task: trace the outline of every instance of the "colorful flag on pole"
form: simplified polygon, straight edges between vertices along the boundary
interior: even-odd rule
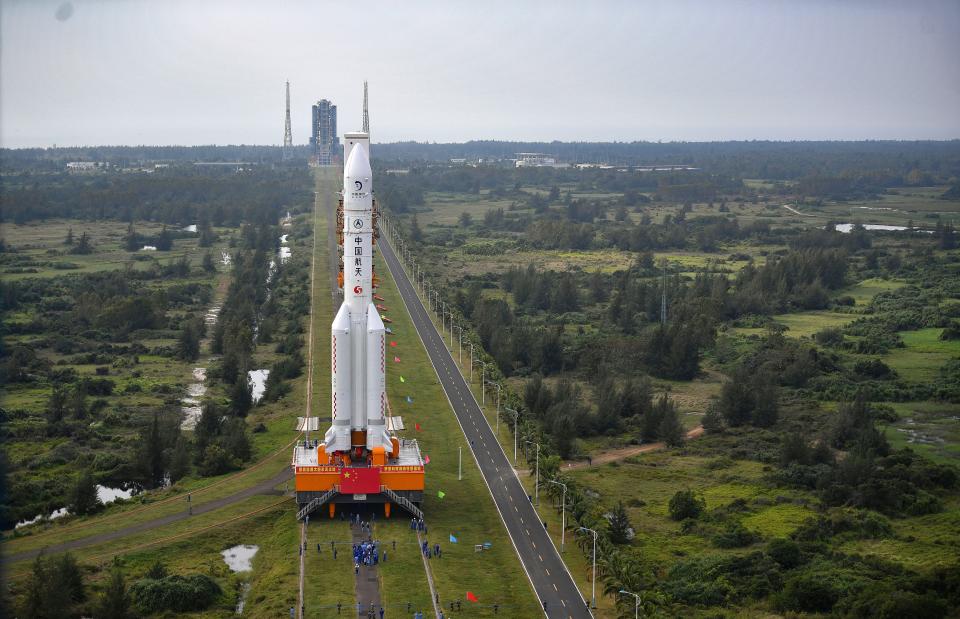
[[[421,425],[418,423],[415,424],[415,428],[417,431],[421,431]]]
[[[458,539],[451,533],[449,537],[449,541],[452,543],[458,543]]]
[[[401,374],[400,378],[400,382],[402,383],[405,383],[405,379]]]
[[[400,362],[400,358],[396,356],[394,358],[394,362],[398,363]]]
[[[395,341],[390,341],[389,344],[391,347],[395,347],[397,346],[397,342]]]
[[[430,463],[430,459],[428,455],[424,455],[424,462],[425,464],[429,464]]]
[[[442,499],[445,497],[445,493],[441,490],[439,490],[437,494],[438,496],[438,498]]]
[[[466,597],[468,601],[474,602],[478,602],[478,598],[470,591],[466,591]]]

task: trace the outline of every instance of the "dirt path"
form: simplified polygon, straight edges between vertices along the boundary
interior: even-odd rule
[[[606,451],[592,457],[591,461],[579,461],[566,464],[563,468],[564,471],[581,469],[616,461],[622,460],[635,455],[661,450],[666,447],[665,443],[659,442],[642,445],[633,446]],[[704,434],[704,427],[698,426],[687,432],[685,436],[687,440],[697,438]]]

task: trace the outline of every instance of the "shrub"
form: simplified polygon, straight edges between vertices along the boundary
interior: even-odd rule
[[[669,512],[672,519],[678,521],[690,518],[697,519],[705,508],[706,504],[704,499],[694,494],[693,490],[687,489],[676,492],[669,502]]]
[[[804,573],[795,575],[787,580],[781,594],[777,596],[776,605],[781,610],[789,610],[803,612],[829,612],[839,599],[840,595],[828,578],[824,578],[822,574]]]
[[[795,541],[783,538],[776,538],[768,543],[766,550],[766,554],[779,564],[783,569],[790,569],[801,564],[802,560],[802,554],[799,546]]]
[[[742,524],[738,522],[729,523],[719,532],[713,536],[712,541],[715,545],[721,548],[738,548],[747,546],[753,543],[759,539],[758,535],[748,529]]]
[[[211,578],[202,574],[194,574],[186,576],[173,575],[160,579],[143,579],[136,582],[130,590],[135,603],[142,612],[149,613],[164,611],[185,612],[203,610],[212,604],[221,593],[219,585]]]

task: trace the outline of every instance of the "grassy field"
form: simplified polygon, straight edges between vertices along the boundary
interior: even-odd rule
[[[899,333],[905,345],[905,349],[898,349],[883,357],[883,361],[900,374],[904,379],[916,382],[929,381],[936,377],[944,363],[950,359],[960,356],[960,341],[955,340],[945,341],[939,339],[942,329],[938,328],[930,328],[913,331],[903,331]]]
[[[214,230],[220,237],[220,241],[210,248],[199,248],[196,234],[170,229],[174,234],[180,234],[183,238],[176,238],[173,249],[167,252],[141,250],[131,254],[122,245],[128,226],[122,222],[101,222],[77,220],[48,220],[29,224],[4,223],[4,237],[6,242],[15,249],[17,253],[6,255],[3,265],[4,278],[13,281],[35,277],[49,277],[71,273],[96,272],[123,268],[146,269],[155,262],[166,263],[175,261],[186,255],[196,267],[200,264],[204,254],[209,250],[218,262],[222,251],[226,250],[229,240],[236,230],[228,228],[218,228]],[[94,248],[94,253],[83,255],[70,254],[64,240],[71,228],[76,239],[86,232]],[[137,232],[149,236],[158,234],[164,226],[154,223],[143,222],[136,225]]]

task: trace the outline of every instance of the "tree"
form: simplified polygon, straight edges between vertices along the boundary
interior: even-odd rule
[[[173,239],[172,235],[165,225],[164,225],[156,241],[156,247],[158,251],[171,251],[173,244]]]
[[[71,246],[75,243],[74,236],[72,228],[68,228],[68,232],[66,237],[64,241],[64,245]]]
[[[163,484],[165,475],[164,446],[160,430],[159,417],[155,412],[152,422],[148,428],[141,432],[138,467],[140,471],[142,481],[147,488],[156,488]]]
[[[204,255],[202,261],[202,267],[204,271],[208,273],[212,273],[216,272],[216,265],[213,259],[212,253],[208,251]]]
[[[663,412],[658,429],[659,438],[670,447],[676,447],[680,446],[684,443],[685,435],[684,430],[679,418],[675,403],[672,401],[666,401],[662,407]],[[667,400],[667,396],[664,394],[661,399]]]
[[[87,413],[87,403],[86,405],[87,396],[83,387],[79,385],[75,385],[69,392],[67,403],[67,408],[72,416],[77,419],[84,419]]]
[[[46,410],[47,422],[50,424],[59,424],[63,419],[66,413],[67,409],[68,392],[64,387],[55,385],[47,401]]]
[[[460,214],[458,222],[461,227],[466,228],[470,227],[473,222],[472,216],[469,212],[465,211]]]
[[[71,254],[81,255],[85,255],[93,253],[93,246],[87,233],[83,232],[78,242],[70,251]]]
[[[715,403],[711,403],[708,407],[706,412],[701,420],[701,424],[706,432],[711,434],[723,432],[726,426],[725,425],[723,417],[718,407]]]
[[[200,354],[201,332],[201,328],[196,319],[185,320],[178,339],[177,350],[177,357],[183,360],[190,361],[196,360]]]
[[[55,619],[79,617],[80,613],[77,604],[87,599],[82,576],[79,567],[70,552],[55,558],[51,558],[41,554],[35,559],[30,576],[25,585],[25,592],[20,610],[23,617],[34,619]]]
[[[116,559],[114,565],[110,572],[110,577],[101,595],[94,613],[94,619],[128,619],[133,616],[131,609],[131,597],[127,587],[125,579]]]
[[[609,522],[609,532],[610,540],[615,544],[627,544],[632,536],[632,527],[626,510],[622,501],[619,501],[616,506],[612,509],[608,518]]]
[[[410,229],[410,239],[415,242],[420,243],[423,239],[423,233],[419,225],[418,220],[416,215],[414,214],[411,220]]]
[[[240,417],[245,417],[253,405],[252,394],[252,389],[247,379],[246,373],[240,372],[230,390],[230,414]]]
[[[124,237],[124,248],[128,251],[133,252],[138,250],[141,246],[141,240],[139,235],[138,235],[132,222],[127,226],[127,231]]]
[[[668,506],[670,517],[674,520],[684,520],[688,518],[698,518],[705,508],[706,504],[704,498],[697,496],[691,489],[684,489],[676,492],[670,500]]]
[[[95,512],[103,505],[98,497],[97,486],[93,477],[89,470],[84,470],[80,474],[74,487],[71,499],[70,506],[71,511],[78,515],[87,515]]]
[[[169,474],[171,483],[175,483],[187,475],[190,471],[191,467],[189,449],[187,441],[181,436],[176,443],[169,457]]]

